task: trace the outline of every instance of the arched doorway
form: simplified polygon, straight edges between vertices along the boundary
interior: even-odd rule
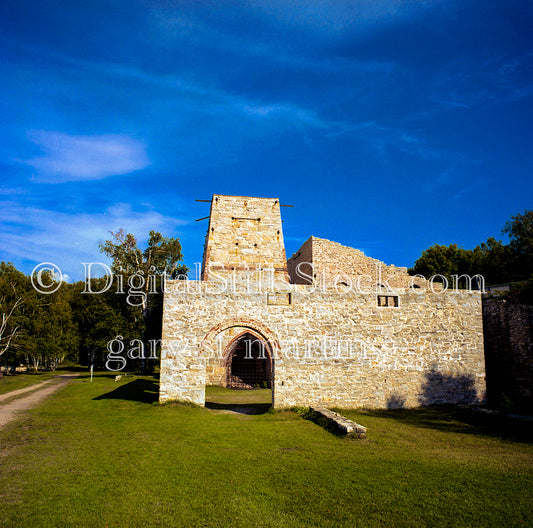
[[[267,343],[259,337],[249,332],[245,332],[233,340],[228,346],[224,355],[225,376],[224,384],[227,388],[238,389],[272,388],[272,361]]]

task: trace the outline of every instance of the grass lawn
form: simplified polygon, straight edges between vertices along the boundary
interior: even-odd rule
[[[148,377],[127,378],[116,384],[112,374],[97,374],[92,384],[83,375],[18,422],[0,430],[0,526],[99,526],[267,527],[412,526],[531,526],[533,515],[533,447],[522,432],[468,424],[450,410],[393,411],[369,413],[343,412],[369,429],[367,441],[340,439],[290,411],[268,412],[269,391],[250,392],[208,388],[209,409],[180,404],[157,404],[157,381]],[[232,393],[234,406],[253,406],[258,414],[224,411]]]

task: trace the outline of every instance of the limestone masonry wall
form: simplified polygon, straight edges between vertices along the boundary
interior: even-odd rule
[[[266,293],[213,293],[206,283],[187,284],[182,281],[170,282],[165,298],[161,382],[161,400],[181,399],[203,404],[205,383],[216,382],[215,369],[222,375],[224,349],[231,337],[249,328],[267,341],[273,351],[274,377],[274,403],[276,407],[313,404],[377,408],[451,402],[472,403],[484,399],[485,385],[480,293],[454,292],[447,294],[406,291],[399,294],[399,308],[377,307],[376,295],[349,292],[340,296],[336,291],[308,292],[306,286],[293,287],[291,306],[268,306]],[[220,347],[217,342],[220,335],[223,341]]]
[[[313,240],[318,240],[314,237],[310,237],[291,258],[287,259],[287,265],[290,282],[294,284],[313,284],[314,280],[312,276],[316,273],[313,269]]]
[[[260,269],[269,266],[274,269],[277,275],[286,277],[286,258],[282,231],[279,199],[270,199],[234,196],[214,195],[211,204],[210,218],[204,251],[203,268],[203,280],[208,280],[213,272],[219,277],[225,277],[235,272]]]
[[[366,256],[362,251],[327,240],[311,236],[304,244],[287,262],[288,269],[291,282],[298,284],[310,284],[345,285],[370,289],[381,284],[385,289],[398,287],[404,288],[414,285],[421,287],[428,287],[425,280],[408,276],[407,268],[387,265],[376,259]]]

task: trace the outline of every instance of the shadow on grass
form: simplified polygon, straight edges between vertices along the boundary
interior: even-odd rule
[[[512,418],[502,415],[485,414],[477,412],[473,408],[442,405],[416,409],[378,410],[365,412],[367,415],[396,420],[418,427],[426,428],[462,434],[485,435],[518,442],[533,443],[533,421]]]
[[[159,383],[155,380],[137,379],[128,383],[119,385],[117,388],[112,391],[94,398],[94,400],[117,399],[133,401],[150,404],[157,402],[159,398]]]
[[[217,410],[225,410],[234,412],[242,414],[252,414],[256,415],[263,414],[267,413],[272,407],[272,405],[268,403],[236,403],[234,404],[230,403],[226,403],[206,402],[205,405],[206,408]]]

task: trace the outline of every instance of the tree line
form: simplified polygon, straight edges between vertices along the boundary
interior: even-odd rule
[[[126,343],[136,339],[142,342],[160,339],[162,315],[162,292],[164,279],[185,278],[188,270],[181,262],[183,258],[179,239],[163,237],[159,232],[150,231],[145,250],[139,249],[136,237],[121,230],[112,234],[112,239],[100,245],[100,251],[112,259],[111,270],[115,281],[109,275],[71,283],[58,282],[51,272],[45,272],[39,277],[26,275],[10,263],[0,262],[0,359],[6,370],[22,364],[31,370],[54,369],[65,359],[84,364],[92,361],[103,366],[109,342],[120,335]],[[37,279],[48,287],[49,294],[35,286]],[[134,366],[145,368],[144,362]]]
[[[522,288],[529,288],[533,282],[533,210],[526,210],[521,214],[514,215],[507,221],[502,230],[502,234],[509,236],[509,243],[505,244],[500,240],[493,237],[471,249],[464,249],[456,244],[444,245],[435,244],[424,251],[416,261],[413,267],[408,270],[411,275],[420,274],[429,277],[436,275],[443,275],[452,284],[452,276],[465,274],[472,277],[478,274],[483,276],[487,285],[523,282]]]

